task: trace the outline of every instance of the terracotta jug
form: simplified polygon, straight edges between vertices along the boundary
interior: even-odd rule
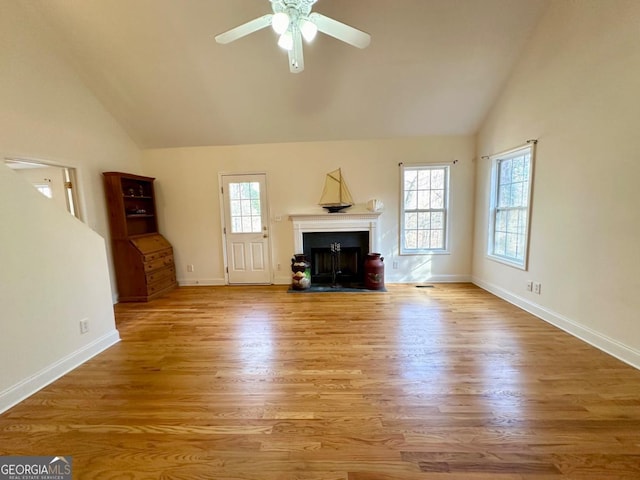
[[[380,253],[368,253],[364,263],[364,280],[366,288],[372,290],[380,290],[384,289],[384,257],[382,257]]]

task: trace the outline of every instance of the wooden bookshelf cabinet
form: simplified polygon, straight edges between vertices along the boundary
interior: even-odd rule
[[[109,220],[113,256],[120,302],[149,301],[169,291],[177,286],[172,245],[158,232],[154,188],[154,178],[118,172],[104,172],[103,176]]]

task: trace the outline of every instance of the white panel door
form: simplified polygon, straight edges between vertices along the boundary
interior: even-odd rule
[[[262,174],[240,174],[236,175],[221,175],[223,204],[224,208],[224,232],[226,248],[228,279],[229,284],[270,284],[272,277],[270,258],[268,223],[268,211],[266,201],[266,176]]]

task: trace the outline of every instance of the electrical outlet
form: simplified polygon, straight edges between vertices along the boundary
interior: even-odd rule
[[[527,291],[532,292],[533,290],[533,281],[527,281],[526,287]]]
[[[541,283],[537,282],[534,282],[533,285],[533,289],[534,293],[539,294],[541,294]]]
[[[392,268],[394,269],[398,269],[399,267],[399,263],[397,261],[393,261]]]
[[[81,334],[85,334],[88,333],[89,329],[89,323],[88,319],[87,319],[80,320],[80,324],[79,322],[80,328],[80,332]]]
[[[192,264],[188,264],[187,267],[187,272],[194,272],[194,265]]]
[[[281,265],[279,262],[277,265],[277,270],[280,271],[281,269]]]

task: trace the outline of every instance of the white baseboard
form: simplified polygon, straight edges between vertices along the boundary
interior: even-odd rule
[[[398,275],[394,275],[392,270],[385,275],[385,282],[390,284],[393,283],[403,284],[428,283],[470,283],[472,278],[470,274],[446,275],[433,275],[424,279],[419,281],[415,279],[407,279]],[[274,285],[289,285],[291,282],[291,273],[284,275],[280,274],[275,276],[274,281]]]
[[[471,275],[434,275],[424,279],[424,281],[409,280],[403,279],[396,279],[393,275],[389,275],[384,281],[389,284],[395,283],[400,284],[431,283],[471,283]],[[291,275],[285,276],[276,276],[274,279],[274,285],[289,285],[291,282]]]
[[[398,278],[390,273],[385,280],[388,283],[406,283],[410,284],[419,283],[467,283],[472,282],[472,277],[470,274],[450,275],[432,275],[421,280],[401,278]],[[223,286],[227,284],[225,278],[203,279],[179,279],[177,281],[179,286]],[[275,274],[273,282],[274,285],[289,285],[291,282],[291,273],[285,274]]]
[[[179,286],[223,286],[227,284],[224,278],[202,279],[182,279],[178,278],[177,282]]]
[[[0,393],[0,414],[4,412],[35,393],[103,351],[120,341],[119,333],[116,329],[89,344],[59,360],[33,375],[10,387]]]
[[[471,275],[467,274],[461,274],[457,275],[434,275],[424,280],[424,283],[467,283],[471,282]],[[408,282],[411,283],[417,283],[415,282]]]
[[[432,275],[419,279],[412,277],[408,279],[406,275],[398,274],[394,274],[393,270],[385,275],[385,283],[390,284],[396,283],[397,284],[414,284],[437,283],[468,283],[472,281],[470,274],[442,275]]]
[[[476,277],[472,277],[472,283],[489,292],[555,326],[614,357],[640,370],[640,352],[618,341],[566,317],[512,293],[496,285],[484,281]]]
[[[280,275],[276,274],[274,278],[274,284],[277,285],[290,285],[292,281],[292,274],[290,271],[288,274],[284,275]]]

